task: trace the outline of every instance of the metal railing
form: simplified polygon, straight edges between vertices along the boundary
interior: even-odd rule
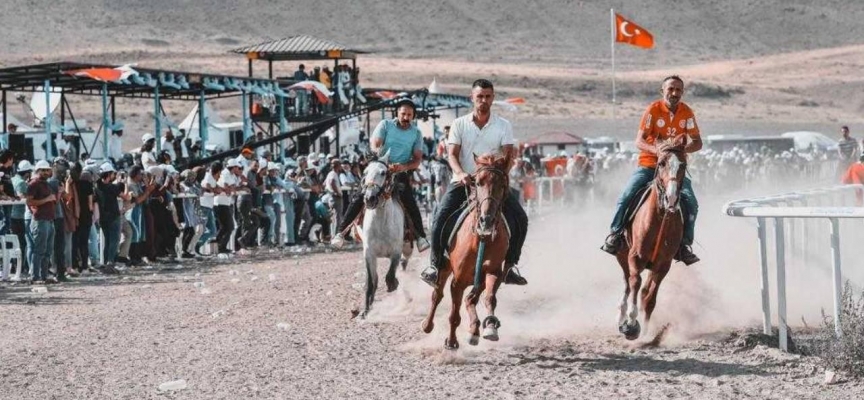
[[[774,219],[775,250],[777,283],[777,304],[779,339],[780,348],[788,352],[788,334],[786,292],[786,243],[794,250],[797,244],[806,253],[809,248],[808,231],[808,224],[800,223],[802,243],[795,241],[796,227],[795,220],[828,219],[830,226],[830,240],[832,267],[834,323],[836,334],[841,335],[840,318],[843,290],[840,245],[840,227],[839,220],[849,218],[864,219],[864,207],[854,206],[857,194],[864,190],[864,185],[846,185],[827,188],[807,190],[772,196],[734,201],[727,203],[723,208],[723,213],[735,217],[745,217],[756,218],[761,268],[761,297],[763,316],[763,332],[768,335],[772,335],[768,267],[769,256],[767,238],[767,218]],[[786,235],[786,222],[788,218],[789,236]]]

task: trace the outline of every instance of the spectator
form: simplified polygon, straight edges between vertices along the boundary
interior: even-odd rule
[[[52,177],[47,182],[57,198],[54,223],[54,245],[52,257],[57,274],[57,281],[68,281],[67,273],[72,267],[72,235],[77,227],[79,212],[77,200],[77,193],[73,193],[74,186],[69,175],[69,162],[59,157],[54,161]]]
[[[11,211],[11,218],[10,227],[13,234],[17,235],[23,261],[15,266],[22,271],[27,271],[30,265],[28,261],[28,250],[32,250],[27,245],[31,242],[29,230],[29,222],[25,224],[25,215],[28,211],[28,206],[24,204],[20,205],[13,205]],[[28,183],[31,177],[33,169],[33,165],[27,160],[22,160],[18,165],[18,172],[12,179],[15,196],[20,199],[26,199]]]
[[[182,253],[181,258],[194,258],[198,241],[201,237],[204,231],[204,226],[200,209],[200,200],[203,193],[201,188],[196,179],[197,177],[196,172],[190,169],[183,172],[182,177],[181,187],[184,194],[194,196],[192,197],[183,197],[183,217],[184,223],[182,247]]]
[[[848,126],[843,126],[841,129],[841,138],[838,142],[838,155],[839,159],[838,170],[838,175],[842,177],[849,167],[853,164],[860,154],[860,150],[858,146],[857,140],[851,137]]]
[[[50,261],[50,248],[53,244],[55,206],[57,199],[46,181],[50,178],[52,172],[50,164],[46,160],[41,160],[35,165],[36,175],[28,184],[26,195],[26,203],[32,215],[32,220],[30,224],[31,241],[30,245],[32,256],[31,263],[32,283],[37,284],[56,281],[48,278],[48,265]]]
[[[342,172],[340,159],[333,158],[331,161],[331,168],[326,177],[324,184],[325,192],[331,196],[337,224],[341,224],[343,213],[343,201],[340,176]]]
[[[177,152],[175,149],[175,140],[172,129],[168,129],[165,134],[161,139],[160,147],[160,151],[168,154],[171,160],[177,160]]]
[[[295,110],[298,115],[306,115],[308,111],[308,93],[305,89],[299,88],[296,91],[295,106]],[[305,64],[300,64],[297,71],[294,72],[293,79],[295,81],[300,82],[309,80],[309,75],[305,71]]]
[[[124,154],[122,150],[123,123],[118,123],[113,129],[109,138],[108,145],[108,158],[114,160],[115,162],[121,160]],[[83,156],[82,159],[83,162]]]
[[[223,169],[221,162],[216,162],[211,164],[209,172],[205,173],[205,176],[201,183],[202,194],[200,204],[203,214],[202,218],[205,224],[205,231],[199,240],[196,249],[196,254],[201,255],[201,247],[217,236],[216,220],[214,212],[214,197],[219,194],[221,190],[217,182]]]
[[[127,187],[126,192],[129,199],[130,209],[126,212],[125,219],[128,221],[131,228],[131,242],[129,246],[128,261],[130,265],[142,265],[144,257],[148,254],[146,246],[146,235],[154,235],[155,232],[146,232],[145,209],[145,205],[151,194],[156,188],[156,184],[152,176],[147,177],[141,166],[133,166],[129,172]]]
[[[103,260],[102,271],[108,273],[116,273],[117,271],[113,265],[118,254],[121,230],[119,201],[122,196],[129,198],[123,183],[114,183],[116,176],[116,171],[111,163],[107,162],[100,167],[100,178],[97,182],[96,187],[100,217],[100,225],[105,242],[103,252]]]
[[[213,177],[216,179],[219,190],[214,200],[214,211],[218,224],[217,244],[219,254],[226,254],[230,253],[228,246],[231,235],[235,229],[233,211],[233,200],[230,196],[235,192],[238,181],[233,171],[241,168],[236,159],[231,159],[226,163],[227,171],[213,171]]]
[[[236,236],[241,247],[254,247],[260,223],[260,217],[253,210],[260,202],[260,190],[257,183],[258,161],[253,159],[249,161],[249,166],[244,169],[238,168],[230,169],[235,176],[238,183],[237,185],[239,194],[237,198],[237,207],[240,214],[241,229]]]
[[[14,197],[15,195],[15,189],[12,183],[12,180],[14,176],[14,153],[8,150],[2,150],[0,153],[0,195]],[[9,233],[11,225],[11,218],[12,206],[1,206],[0,210],[2,226],[0,226],[0,234],[5,234]]]
[[[73,274],[78,274],[84,271],[88,270],[89,248],[88,242],[90,230],[93,224],[93,211],[95,207],[94,191],[93,186],[92,177],[89,171],[84,171],[79,163],[74,163],[70,169],[70,175],[73,180],[74,188],[78,205],[78,218],[77,225],[73,234],[72,243],[72,266]]]
[[[145,169],[159,164],[156,158],[156,154],[154,153],[155,139],[153,135],[148,133],[142,136],[142,142],[143,144],[140,149],[140,155],[141,159],[140,163]]]

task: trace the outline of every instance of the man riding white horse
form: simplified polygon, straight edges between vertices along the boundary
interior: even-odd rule
[[[416,169],[422,161],[422,135],[418,128],[413,124],[416,108],[412,100],[406,99],[397,102],[397,118],[382,120],[373,132],[370,141],[370,149],[377,154],[385,154],[389,152],[389,169],[392,174],[393,185],[399,200],[404,208],[411,223],[415,237],[418,251],[422,252],[430,246],[423,228],[422,218],[410,180],[410,172]],[[363,194],[359,192],[353,195],[348,208],[337,230],[337,235],[331,240],[331,244],[338,248],[344,245],[344,232],[350,227],[361,211],[364,203]]]
[[[448,148],[448,159],[453,175],[452,179],[441,201],[432,226],[432,250],[430,256],[430,264],[421,274],[421,279],[434,287],[438,284],[438,271],[443,264],[443,253],[448,244],[449,237],[443,237],[445,226],[452,216],[461,210],[467,199],[467,189],[471,181],[471,174],[475,172],[474,155],[495,153],[510,155],[512,160],[516,158],[511,124],[507,120],[491,113],[491,106],[494,100],[494,89],[492,83],[484,78],[473,82],[471,96],[474,107],[473,112],[453,121],[447,140]],[[521,285],[527,284],[526,279],[519,275],[516,266],[519,260],[527,231],[528,218],[513,190],[505,198],[502,209],[511,232],[508,250],[505,260],[505,283]],[[509,173],[512,163],[505,172]]]
[[[644,113],[640,124],[635,143],[641,152],[639,158],[639,166],[634,172],[617,202],[616,210],[611,227],[611,232],[601,249],[615,256],[622,244],[625,225],[626,210],[640,189],[648,185],[654,178],[658,159],[657,152],[658,140],[666,140],[684,135],[689,139],[684,151],[691,154],[703,148],[700,134],[693,111],[684,103],[680,101],[684,91],[684,83],[680,77],[673,75],[664,79],[661,88],[663,98],[652,103]],[[676,259],[688,265],[698,262],[699,258],[690,250],[694,237],[695,222],[698,211],[698,204],[689,178],[685,177],[681,192],[681,200],[685,217],[684,235]]]

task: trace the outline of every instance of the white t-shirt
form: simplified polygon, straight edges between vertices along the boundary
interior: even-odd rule
[[[174,148],[173,145],[173,141],[168,143],[167,138],[163,137],[161,139],[161,150],[166,151],[171,157],[172,162],[176,161],[177,159],[176,153]],[[176,140],[176,137],[175,139],[172,140]]]
[[[200,199],[200,205],[203,207],[212,209],[214,206],[215,195],[212,193],[208,193],[204,192]],[[208,189],[212,189],[218,187],[218,183],[211,173],[207,172],[204,178],[201,183],[202,188]]]
[[[486,125],[481,129],[473,122],[473,114],[468,114],[454,120],[451,126],[451,130],[447,141],[448,145],[461,145],[459,160],[464,171],[469,174],[474,173],[476,168],[474,161],[474,155],[491,154],[502,154],[501,147],[516,144],[510,122],[492,113]]]
[[[218,181],[218,186],[221,188],[231,188],[235,187],[239,182],[237,178],[230,171],[226,170],[222,172]],[[220,194],[215,197],[215,206],[231,206],[233,202],[232,196],[223,194]]]
[[[326,178],[324,183],[325,189],[328,193],[332,193],[337,196],[341,196],[340,182],[338,174],[335,171],[331,170],[328,174]],[[334,185],[336,188],[336,190],[333,189]]]
[[[158,165],[155,155],[152,151],[141,151],[141,163],[144,168],[148,168],[149,167]]]

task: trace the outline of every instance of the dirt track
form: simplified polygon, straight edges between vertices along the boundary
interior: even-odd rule
[[[50,287],[48,294],[33,294],[30,287],[4,285],[0,291],[0,390],[4,399],[53,398],[180,398],[184,399],[285,398],[735,398],[861,398],[864,387],[859,381],[823,386],[823,373],[813,360],[762,346],[747,350],[729,338],[730,332],[752,324],[758,314],[750,279],[730,289],[711,281],[720,263],[707,262],[699,269],[674,269],[660,299],[658,319],[673,322],[673,333],[660,349],[640,349],[618,337],[613,320],[620,285],[617,267],[587,239],[571,246],[572,218],[579,218],[588,230],[597,218],[572,217],[535,219],[524,262],[531,284],[525,288],[504,287],[500,295],[501,342],[468,347],[463,326],[460,331],[461,350],[453,354],[442,349],[449,300],[439,310],[436,330],[429,336],[420,331],[420,322],[428,306],[429,289],[416,278],[421,259],[413,259],[407,272],[398,274],[403,286],[392,295],[381,290],[373,313],[367,321],[351,320],[349,311],[361,301],[362,266],[357,252],[324,253],[294,257],[289,253],[268,253],[215,265],[199,264],[131,272],[117,278],[93,279]],[[159,384],[185,378],[189,388],[175,393],[158,393]],[[705,238],[702,255],[719,257],[710,247],[725,231],[717,228],[715,239]],[[722,218],[706,216],[703,224],[719,224]],[[795,312],[795,303],[790,301],[790,320]],[[752,273],[751,265],[736,267]],[[742,300],[740,309],[730,299]]]

